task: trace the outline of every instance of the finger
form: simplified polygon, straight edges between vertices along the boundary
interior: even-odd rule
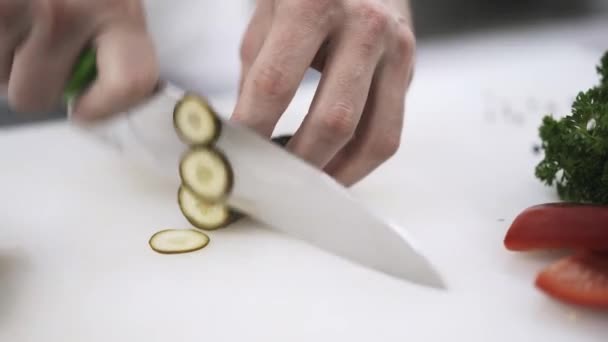
[[[243,38],[240,49],[241,67],[241,74],[239,84],[239,95],[242,91],[243,84],[253,63],[257,57],[265,41],[271,26],[273,12],[272,1],[262,1],[257,6],[248,25]]]
[[[334,45],[325,63],[323,74],[309,112],[301,126],[294,135],[288,146],[290,150],[310,163],[321,168],[325,166],[332,158],[351,138],[359,122],[367,100],[374,74],[382,53],[382,43],[374,33],[363,27],[363,30],[346,31],[334,40]]]
[[[346,186],[351,186],[367,176],[395,154],[400,146],[402,129],[403,129],[405,105],[405,94],[409,86],[413,72],[411,65],[411,59],[398,58],[384,65],[372,87],[371,98],[362,119],[355,138],[326,166],[325,171],[339,182]]]
[[[261,134],[270,137],[281,115],[287,107],[325,38],[329,32],[330,24],[326,19],[324,14],[319,11],[318,16],[314,16],[309,13],[302,13],[302,8],[293,9],[279,6],[276,10],[275,18],[267,38],[243,82],[243,87],[234,111],[233,120],[240,122]],[[317,2],[299,2],[301,7],[317,6]],[[290,2],[281,2],[281,4],[290,4]]]
[[[0,3],[0,85],[4,85],[8,83],[10,75],[10,71],[13,63],[13,57],[16,48],[23,40],[28,30],[31,23],[29,12],[29,1],[21,0],[2,0]]]
[[[47,1],[34,3],[31,7],[31,16],[36,19],[33,23],[26,40],[15,50],[10,76],[8,93],[9,103],[18,111],[28,112],[49,110],[59,103],[63,87],[67,80],[76,59],[89,34],[85,20],[81,12],[81,8],[72,6],[60,6],[53,2]]]
[[[12,108],[20,112],[33,112],[46,111],[55,107],[60,101],[63,88],[68,78],[76,59],[89,34],[85,20],[81,12],[82,8],[74,6],[61,6],[54,2],[46,1],[40,1],[33,3],[29,7],[31,18],[35,18],[25,40],[15,51],[11,68],[8,89],[8,101]]]
[[[95,41],[98,74],[96,80],[91,86],[78,100],[74,105],[73,116],[76,119],[91,120],[106,117],[112,114],[126,110],[132,106],[137,104],[154,91],[159,78],[159,66],[153,43],[144,28],[140,28],[127,24],[115,25],[98,35]]]
[[[409,26],[400,24],[396,27],[395,42],[390,48],[382,66],[373,84],[369,102],[357,131],[356,136],[324,169],[327,173],[346,186],[351,186],[367,176],[397,152],[400,145],[405,112],[405,95],[411,83],[414,72],[413,64],[415,45],[415,38]]]

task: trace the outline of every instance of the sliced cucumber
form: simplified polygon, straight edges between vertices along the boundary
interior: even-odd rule
[[[174,126],[178,135],[185,144],[196,146],[207,146],[213,144],[220,135],[221,127],[221,123],[216,113],[206,101],[202,98],[192,94],[187,94],[176,104],[173,115]]]
[[[233,183],[233,176],[232,169],[227,159],[216,148],[199,146],[191,149],[186,152],[179,165],[179,172],[183,185],[193,192],[196,196],[209,203],[215,203],[223,201],[230,193]]]
[[[178,193],[178,201],[180,209],[186,219],[196,228],[206,230],[214,230],[228,225],[231,221],[231,211],[227,206],[222,203],[208,203],[198,198],[188,187],[180,186]]]
[[[192,252],[206,247],[210,243],[210,238],[202,232],[191,229],[167,229],[156,233],[150,238],[149,243],[150,247],[155,251],[162,254],[175,254]]]

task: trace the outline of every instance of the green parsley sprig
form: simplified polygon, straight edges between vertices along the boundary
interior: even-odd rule
[[[545,116],[539,129],[539,134],[542,142],[541,146],[544,152],[544,158],[536,167],[535,176],[549,186],[555,185],[559,197],[565,201],[584,203],[608,204],[608,50],[603,56],[596,69],[600,77],[599,84],[578,94],[572,105],[571,114],[558,120],[550,116]]]

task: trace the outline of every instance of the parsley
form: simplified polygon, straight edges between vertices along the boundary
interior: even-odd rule
[[[541,146],[544,152],[544,158],[536,167],[535,176],[549,186],[555,185],[559,197],[565,201],[585,203],[608,204],[608,50],[602,58],[596,69],[600,77],[599,84],[585,91],[580,92],[573,103],[571,114],[558,120],[550,116],[545,116],[539,129],[539,134],[542,142]]]

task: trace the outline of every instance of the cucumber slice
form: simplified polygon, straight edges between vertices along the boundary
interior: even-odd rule
[[[180,175],[183,185],[193,192],[196,196],[209,203],[215,203],[222,202],[228,195],[231,190],[233,183],[233,173],[230,165],[227,159],[216,148],[199,146],[188,150],[180,162],[179,169]]]
[[[189,145],[196,146],[207,146],[212,144],[217,140],[220,135],[221,127],[221,123],[216,113],[206,101],[202,98],[192,94],[187,94],[176,104],[173,115],[174,126],[178,135],[183,142]]]
[[[172,254],[187,253],[202,249],[208,245],[210,241],[210,237],[202,232],[191,229],[167,229],[156,233],[150,238],[149,243],[150,247],[155,251],[162,254]]]
[[[94,81],[97,76],[97,69],[96,65],[97,61],[95,49],[87,48],[81,54],[72,72],[71,78],[68,81],[64,90],[64,101],[69,102],[74,98]]]
[[[232,214],[229,208],[225,205],[221,203],[207,203],[199,198],[189,189],[187,187],[181,186],[178,192],[178,201],[180,209],[186,219],[196,228],[204,230],[213,230],[224,227],[230,223]]]

